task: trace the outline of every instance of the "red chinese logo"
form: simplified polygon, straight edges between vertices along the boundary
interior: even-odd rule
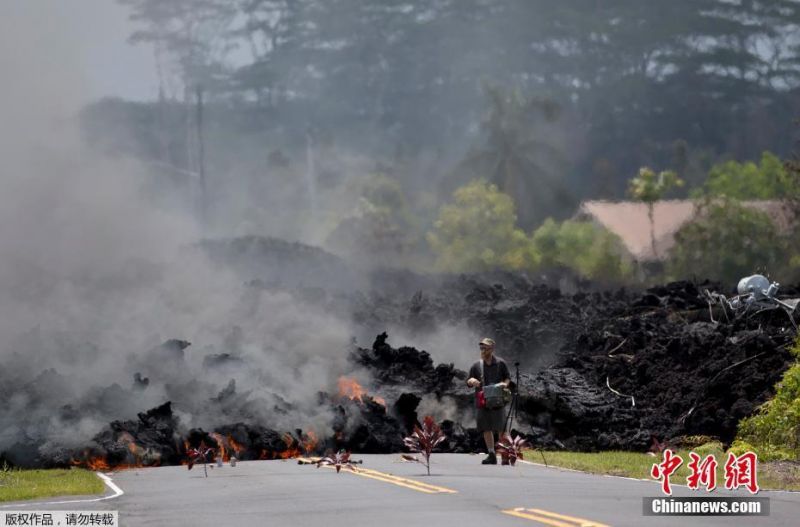
[[[759,490],[757,479],[757,455],[751,451],[739,456],[729,452],[724,468],[725,488],[729,490],[735,490],[743,486],[752,494],[756,494]],[[691,460],[687,466],[690,472],[687,478],[687,485],[689,489],[696,490],[703,486],[707,492],[713,491],[717,485],[717,477],[716,472],[718,464],[714,456],[710,454],[703,458],[695,452],[689,452]],[[672,495],[670,479],[682,464],[684,459],[666,448],[663,452],[663,461],[658,464],[653,464],[651,470],[651,477],[661,480],[663,494]]]
[[[737,457],[734,453],[728,453],[728,458],[725,464],[725,489],[734,490],[743,485],[752,494],[758,493],[759,489],[757,481],[757,455],[752,452],[748,452]]]
[[[707,492],[713,491],[716,486],[716,474],[717,462],[714,456],[710,454],[701,461],[700,455],[690,451],[691,462],[689,462],[688,467],[691,473],[687,478],[688,488],[697,490],[701,484],[705,486]]]
[[[671,495],[670,477],[678,468],[683,463],[683,459],[679,455],[675,455],[670,449],[665,449],[663,453],[663,459],[662,463],[653,465],[651,471],[651,476],[655,479],[662,479],[662,491],[667,495]]]

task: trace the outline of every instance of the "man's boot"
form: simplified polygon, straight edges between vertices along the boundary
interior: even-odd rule
[[[496,453],[489,453],[487,457],[482,461],[482,464],[487,465],[496,465],[497,463]]]

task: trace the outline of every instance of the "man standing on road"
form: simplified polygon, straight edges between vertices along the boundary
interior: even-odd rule
[[[469,371],[468,378],[466,382],[468,386],[475,389],[476,396],[482,387],[497,384],[502,384],[507,388],[510,383],[510,374],[506,363],[498,357],[494,357],[495,343],[492,338],[483,338],[479,344],[481,360],[473,364]],[[476,418],[478,431],[483,433],[483,437],[487,448],[488,455],[481,464],[497,464],[495,449],[495,434],[500,435],[505,427],[505,406],[493,409],[483,408],[478,408]]]

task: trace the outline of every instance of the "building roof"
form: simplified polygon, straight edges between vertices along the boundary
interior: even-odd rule
[[[698,207],[697,202],[690,200],[664,200],[654,203],[654,225],[656,254],[653,253],[650,235],[650,224],[646,203],[627,201],[618,202],[602,201],[586,201],[581,204],[574,218],[579,220],[596,222],[618,236],[633,258],[641,262],[663,260],[674,244],[674,234],[687,222],[697,215]],[[790,216],[782,201],[742,201],[745,206],[767,213],[782,231],[790,227]]]

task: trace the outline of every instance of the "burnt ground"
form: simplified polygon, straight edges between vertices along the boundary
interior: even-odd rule
[[[373,379],[368,395],[352,399],[319,391],[318,404],[332,415],[328,437],[315,437],[300,414],[293,430],[275,430],[258,423],[256,406],[264,404],[238,392],[233,381],[208,403],[220,416],[209,430],[185,427],[171,401],[139,414],[137,419],[113,421],[81,449],[67,449],[43,439],[17,443],[0,455],[14,464],[32,466],[82,465],[100,469],[107,466],[177,464],[187,461],[187,449],[206,443],[226,458],[269,459],[345,449],[365,453],[402,452],[402,437],[418,422],[422,398],[446,405],[458,407],[460,418],[440,422],[449,440],[441,446],[443,451],[468,452],[482,448],[471,416],[474,395],[464,386],[465,372],[450,364],[435,364],[428,352],[394,342],[383,332],[386,327],[402,327],[408,335],[425,336],[445,324],[463,324],[478,333],[493,336],[508,363],[520,362],[519,407],[514,426],[517,433],[525,434],[536,447],[587,450],[614,449],[647,450],[653,438],[678,444],[688,436],[713,436],[728,444],[735,437],[737,423],[773,395],[773,387],[793,360],[787,350],[796,333],[787,316],[779,310],[728,321],[721,312],[710,311],[702,290],[730,293],[717,283],[677,282],[643,290],[591,290],[591,286],[560,277],[560,288],[543,285],[557,280],[510,274],[444,277],[417,276],[411,273],[382,271],[357,278],[362,290],[325,289],[319,281],[318,263],[308,248],[282,243],[279,248],[293,253],[280,260],[303,261],[303,280],[286,285],[277,278],[243,270],[250,287],[287,289],[297,298],[349,316],[354,325],[378,335],[371,347],[352,346],[349,359],[354,369],[369,370]],[[203,359],[204,367],[237,367],[241,363],[234,350],[217,350]],[[175,339],[152,351],[180,366],[187,342]],[[97,405],[125,399],[128,391],[115,385],[98,391]],[[258,250],[277,244],[248,239],[239,249],[254,262],[260,262]],[[67,424],[79,422],[83,406],[63,406],[59,417]],[[268,401],[275,412],[293,416],[292,401]],[[147,378],[134,375],[133,390],[147,390]],[[796,296],[798,289],[782,288],[783,295]],[[48,384],[57,385],[58,375],[50,371]]]
[[[791,358],[786,348],[795,335],[784,312],[771,312],[729,322],[714,321],[698,285],[682,281],[639,293],[596,293],[565,296],[552,289],[538,286],[506,295],[507,287],[476,287],[465,296],[463,303],[449,302],[446,309],[435,311],[436,300],[427,303],[425,319],[464,316],[463,310],[473,309],[467,316],[488,333],[516,344],[512,357],[525,363],[527,346],[534,351],[559,334],[561,343],[552,365],[533,373],[522,371],[520,385],[520,402],[515,429],[538,447],[586,450],[615,449],[646,450],[654,438],[678,444],[687,436],[714,436],[726,443],[734,438],[738,421],[768,399]],[[219,443],[242,459],[264,459],[343,448],[366,454],[402,451],[401,438],[420,417],[416,412],[423,394],[451,400],[467,411],[473,404],[472,393],[464,387],[465,372],[449,364],[435,364],[428,353],[411,347],[392,347],[385,332],[368,348],[354,347],[350,361],[373,372],[377,394],[387,400],[385,406],[368,396],[351,401],[320,393],[320,404],[329,405],[334,413],[334,436],[311,442],[303,430],[277,431],[240,422],[216,428],[217,440],[202,430],[179,431],[168,406],[140,415],[139,422],[114,423],[96,438],[100,451],[108,450],[110,460],[129,461],[119,437],[157,453],[162,463],[176,463],[185,455],[181,445],[164,447],[171,436],[186,436],[186,445]],[[447,420],[441,424],[448,438],[443,451],[466,452],[481,449],[480,439],[471,422],[460,423]],[[420,313],[418,296],[405,304],[410,321]]]
[[[428,323],[462,317],[486,334],[493,335],[501,348],[508,351],[507,361],[521,361],[519,430],[541,446],[584,450],[613,449],[647,450],[654,437],[679,442],[682,436],[706,435],[729,443],[735,437],[737,423],[767,400],[792,359],[787,349],[796,333],[783,311],[772,311],[737,320],[726,321],[723,313],[710,311],[702,290],[723,291],[719,284],[677,282],[639,292],[616,291],[561,295],[557,289],[518,282],[514,289],[498,284],[473,287],[461,300],[451,299],[440,311],[435,297],[421,307],[419,297],[405,304],[410,321],[417,317]],[[360,362],[371,366],[382,381],[416,379],[419,390],[447,392],[443,378],[450,374],[443,366],[428,365],[424,374],[416,376],[408,371],[421,368],[414,349],[402,348],[390,353],[380,336],[370,353],[362,350]],[[557,348],[549,366],[526,372],[524,364],[537,364],[537,354]],[[453,372],[453,379],[463,377],[463,372]],[[458,393],[458,383],[451,389]]]

